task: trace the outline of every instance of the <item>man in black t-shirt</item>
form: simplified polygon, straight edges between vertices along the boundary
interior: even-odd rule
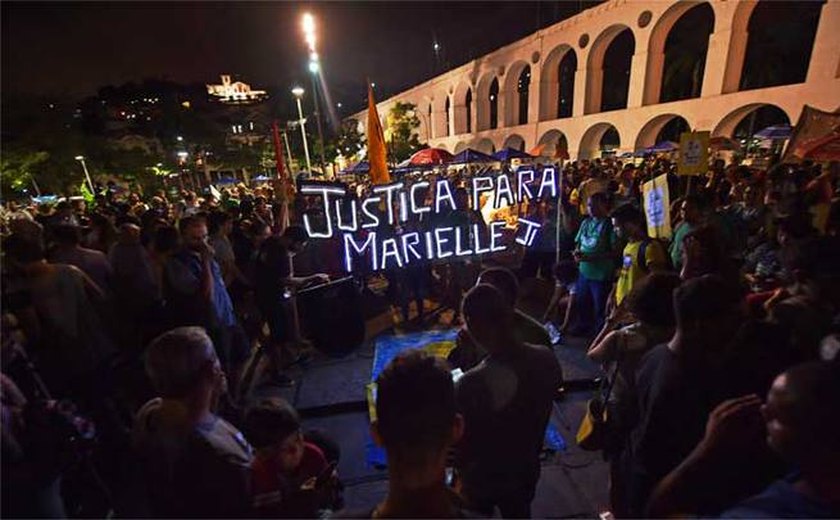
[[[556,390],[563,380],[561,368],[551,349],[525,343],[518,339],[513,327],[514,319],[512,307],[499,290],[489,284],[480,284],[468,292],[463,301],[462,309],[468,333],[474,341],[488,353],[487,357],[463,376],[456,385],[456,403],[465,420],[465,436],[458,445],[458,467],[463,479],[462,492],[471,508],[479,513],[491,515],[496,505],[505,519],[530,517],[530,507],[540,473],[539,457]]]
[[[622,457],[622,466],[625,472],[627,511],[618,511],[622,516],[635,517],[645,516],[645,507],[654,486],[683,460],[703,436],[708,415],[723,398],[726,386],[722,380],[723,374],[722,365],[724,350],[733,338],[742,319],[739,293],[718,276],[707,275],[686,282],[674,292],[674,307],[677,326],[675,335],[668,343],[655,347],[644,356],[637,371],[638,419]]]
[[[283,354],[289,355],[282,350],[288,343],[298,339],[295,330],[297,325],[290,320],[288,304],[294,290],[314,282],[326,282],[330,279],[324,274],[317,274],[306,277],[294,277],[292,273],[292,257],[304,249],[309,238],[305,228],[293,225],[286,228],[283,234],[271,236],[262,243],[256,257],[254,273],[254,283],[256,300],[262,314],[269,326],[272,344],[269,350],[275,371],[281,368]]]

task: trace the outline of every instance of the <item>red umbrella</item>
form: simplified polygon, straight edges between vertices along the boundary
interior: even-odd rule
[[[794,154],[799,156],[803,159],[809,159],[817,161],[827,161],[840,160],[840,132],[835,132],[820,138],[814,139],[804,143],[794,151]]]
[[[428,148],[416,152],[409,160],[409,164],[415,166],[444,164],[450,161],[453,156],[447,150],[436,148]]]

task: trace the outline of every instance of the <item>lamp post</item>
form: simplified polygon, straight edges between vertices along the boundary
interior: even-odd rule
[[[81,155],[75,156],[75,160],[79,161],[81,164],[91,193],[94,193],[94,187],[86,165],[85,158]]]
[[[295,96],[296,100],[299,117],[299,122],[303,142],[307,171],[311,174],[311,166],[307,139],[305,129],[305,120],[302,109],[301,98],[305,92],[303,88],[297,86],[292,89],[292,94]]]
[[[311,76],[313,94],[314,112],[318,132],[320,165],[323,173],[326,175],[324,148],[325,145],[324,140],[320,113],[318,89],[316,76],[319,74],[320,68],[319,57],[316,48],[315,19],[311,13],[304,13],[302,20],[302,27],[309,50],[309,56],[310,60],[308,65]]]

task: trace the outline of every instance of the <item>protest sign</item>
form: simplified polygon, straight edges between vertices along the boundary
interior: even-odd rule
[[[649,236],[655,238],[670,238],[672,234],[671,220],[670,215],[670,202],[667,175],[662,175],[643,184],[643,200],[648,232]]]
[[[701,175],[707,172],[708,164],[708,154],[710,134],[707,130],[703,132],[686,132],[681,134],[680,143],[680,153],[678,165],[678,175]]]

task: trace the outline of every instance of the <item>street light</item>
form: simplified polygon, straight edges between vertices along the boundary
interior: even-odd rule
[[[313,15],[310,13],[304,13],[302,20],[302,26],[305,36],[306,41],[309,46],[310,50],[314,52],[315,48],[315,21]]]
[[[75,160],[80,161],[89,187],[91,192],[94,193],[94,187],[86,165],[84,156],[79,155],[75,157]]]
[[[316,49],[315,22],[314,16],[310,13],[304,13],[302,19],[302,26],[307,44],[310,50],[308,67],[311,73],[311,78],[313,95],[314,111],[319,140],[319,154],[322,173],[326,175],[326,164],[324,152],[324,147],[325,149],[320,113],[318,89],[316,82],[316,78],[320,70],[320,66],[319,57]]]
[[[295,86],[291,92],[295,96],[296,100],[299,117],[299,121],[304,148],[307,171],[311,173],[311,166],[307,140],[305,129],[305,121],[302,108],[301,99],[305,91],[301,86]]]

